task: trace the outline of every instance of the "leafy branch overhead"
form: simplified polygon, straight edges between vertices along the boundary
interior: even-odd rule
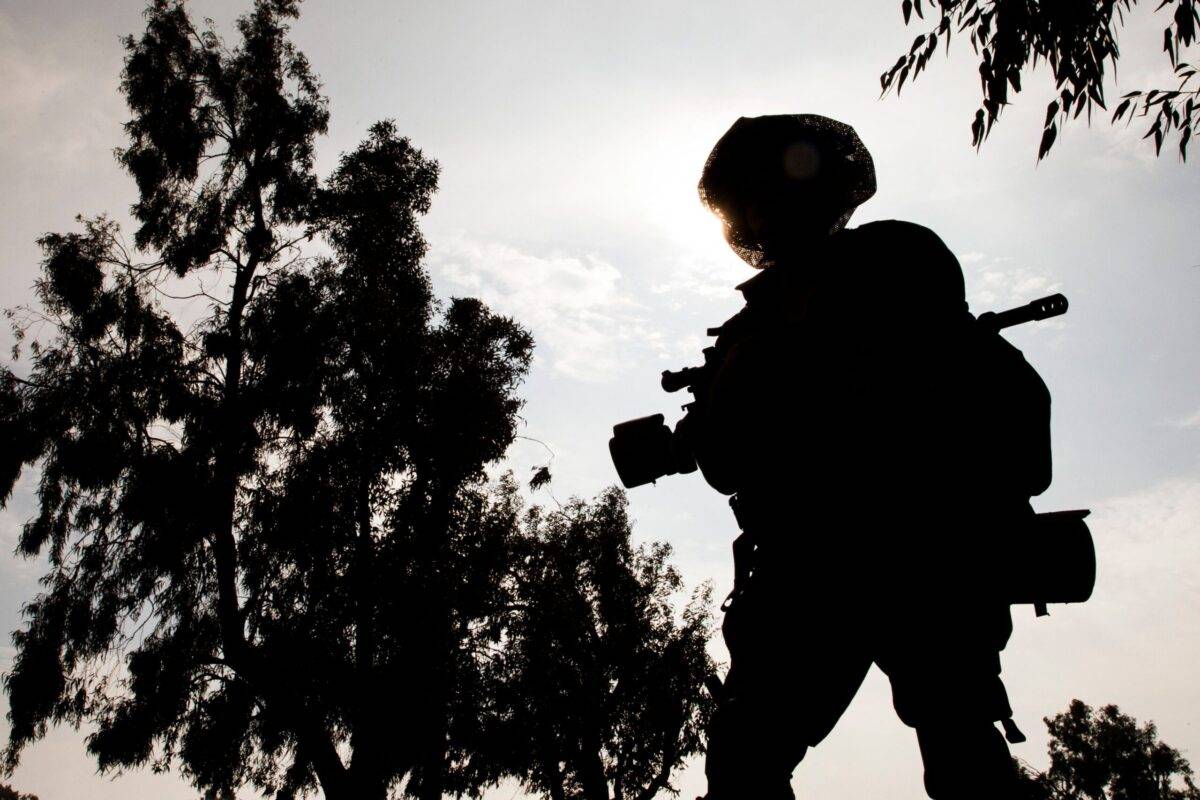
[[[925,69],[941,43],[947,52],[954,35],[965,35],[979,58],[982,100],[971,124],[973,146],[980,148],[1012,96],[1022,92],[1022,73],[1044,62],[1050,66],[1055,90],[1047,108],[1037,159],[1043,159],[1053,147],[1063,125],[1087,111],[1089,122],[1095,106],[1108,112],[1103,89],[1107,66],[1115,74],[1120,53],[1116,33],[1139,0],[1081,0],[1077,2],[1055,2],[1051,0],[902,0],[901,9],[906,25],[929,12],[934,23],[929,31],[918,36],[908,50],[879,78],[884,95],[893,88],[898,95],[906,81],[915,79]],[[1144,138],[1152,138],[1158,154],[1169,134],[1176,133],[1181,157],[1186,160],[1187,149],[1200,121],[1198,68],[1183,57],[1183,51],[1195,43],[1200,14],[1195,0],[1159,0],[1155,11],[1169,11],[1172,17],[1163,32],[1163,48],[1178,81],[1178,85],[1126,93],[1112,115],[1111,122],[1147,116],[1153,120]]]

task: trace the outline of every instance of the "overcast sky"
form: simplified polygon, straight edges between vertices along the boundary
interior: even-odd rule
[[[976,313],[1062,290],[1072,301],[1067,317],[1010,333],[1053,391],[1055,482],[1034,504],[1040,510],[1088,508],[1100,553],[1095,599],[1036,621],[1030,607],[1015,608],[1016,629],[1003,661],[1017,722],[1031,738],[1013,752],[1038,767],[1046,763],[1043,717],[1063,710],[1074,696],[1157,721],[1162,737],[1200,764],[1200,618],[1200,349],[1200,245],[1196,239],[1198,172],[1171,153],[1158,160],[1140,138],[1145,126],[1070,125],[1047,162],[1034,163],[1042,116],[1051,92],[1046,72],[1033,75],[980,154],[969,145],[978,81],[964,41],[897,99],[878,100],[878,75],[913,40],[894,1],[659,0],[655,2],[308,0],[293,35],[323,78],[333,111],[330,133],[318,146],[321,174],[385,116],[442,166],[441,188],[424,228],[433,246],[429,262],[441,295],[476,295],[530,325],[538,341],[537,360],[525,388],[525,434],[551,446],[554,495],[591,495],[616,480],[605,449],[613,422],[662,410],[672,418],[680,400],[657,389],[658,372],[697,361],[705,327],[720,323],[740,306],[732,286],[750,276],[697,200],[695,185],[708,149],[739,115],[813,111],[853,124],[875,157],[880,191],[850,223],[897,217],[933,227],[960,258]],[[135,188],[111,159],[127,115],[116,89],[123,56],[117,36],[140,29],[139,0],[0,0],[0,306],[28,302],[38,262],[37,235],[71,228],[75,213],[125,215]],[[799,795],[844,800],[916,800],[923,796],[915,737],[893,717],[886,679],[874,670],[842,723],[796,772]],[[711,579],[721,597],[731,582],[729,543],[736,531],[724,500],[695,476],[668,479],[630,493],[639,538],[669,540],[689,584]],[[99,777],[83,750],[83,733],[64,729],[29,749],[10,783],[45,800],[196,796],[175,775]],[[0,627],[11,632],[36,588],[39,565],[10,556],[18,529],[34,507],[28,475],[0,520]],[[1159,45],[1164,18],[1154,18],[1149,3],[1122,36],[1121,91],[1164,84],[1170,74]],[[245,2],[195,0],[192,11],[228,26]],[[547,458],[539,445],[522,441],[510,461],[522,475]],[[684,798],[704,791],[695,766],[679,779]],[[0,670],[12,662],[5,639]]]

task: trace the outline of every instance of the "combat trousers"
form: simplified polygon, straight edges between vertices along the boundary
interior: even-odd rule
[[[752,574],[727,610],[723,626],[731,664],[710,729],[706,767],[710,800],[791,800],[790,775],[805,753],[828,735],[853,698],[873,662],[890,677],[895,710],[903,723],[915,729],[924,764],[926,792],[935,800],[1012,800],[1017,794],[1016,776],[1006,742],[995,724],[1012,716],[1000,674],[999,654],[1012,630],[1008,607],[970,597],[970,577],[920,551],[867,547],[849,537],[818,545],[758,545]]]

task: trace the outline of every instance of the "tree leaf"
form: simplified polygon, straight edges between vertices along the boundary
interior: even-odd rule
[[[1174,16],[1174,20],[1176,28],[1176,37],[1180,44],[1188,47],[1195,38],[1195,30],[1193,22],[1194,10],[1192,0],[1185,0],[1177,5]]]
[[[1059,109],[1059,104],[1057,100],[1050,102],[1047,108],[1044,124],[1044,128],[1049,126],[1051,124]]]
[[[1038,159],[1039,162],[1048,154],[1054,143],[1057,135],[1057,128],[1056,123],[1052,122],[1044,131],[1039,148]]]
[[[531,491],[535,491],[545,486],[550,484],[552,477],[548,466],[534,467],[534,473],[529,482],[529,487]]]

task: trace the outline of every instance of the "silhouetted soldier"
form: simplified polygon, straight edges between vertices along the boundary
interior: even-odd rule
[[[732,661],[710,733],[707,767],[710,800],[791,798],[790,775],[807,750],[826,738],[874,662],[889,676],[897,715],[916,730],[932,798],[1012,798],[1015,772],[998,721],[1012,740],[1020,740],[1000,676],[999,654],[1012,631],[1008,605],[996,596],[990,567],[1005,530],[1032,515],[1028,500],[1050,482],[1049,394],[1018,351],[968,313],[959,263],[934,232],[917,225],[889,220],[846,229],[849,215],[876,190],[872,160],[851,127],[816,115],[742,118],[716,143],[699,184],[703,201],[724,220],[728,243],[760,273],[740,286],[747,307],[723,326],[715,347],[724,357],[708,388],[701,387],[687,421],[701,471],[712,486],[730,495],[743,533],[735,546],[739,572],[722,627]]]

